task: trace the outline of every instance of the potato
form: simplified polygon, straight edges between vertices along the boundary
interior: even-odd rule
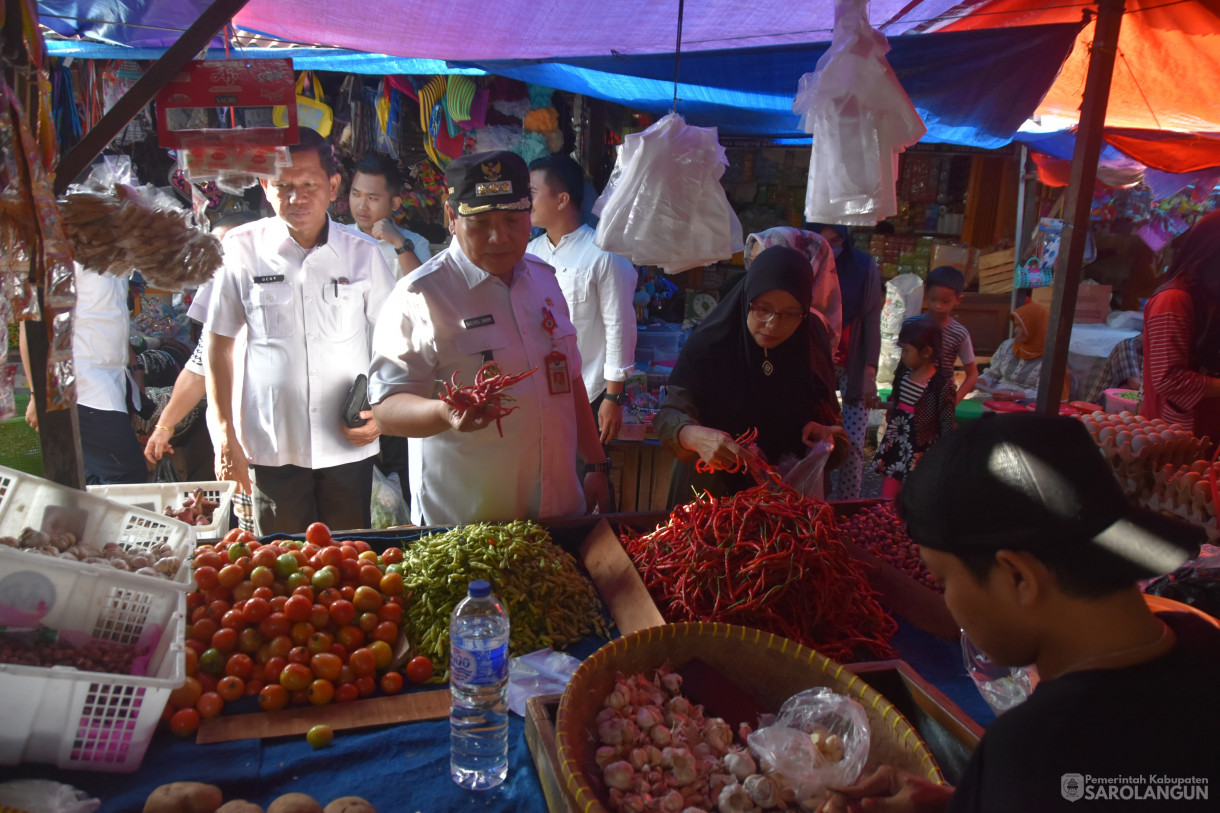
[[[324,813],[376,813],[375,808],[367,801],[359,797],[347,796],[332,801],[324,808]]]
[[[255,804],[242,800],[233,800],[226,803],[215,812],[218,813],[264,813],[263,808]]]
[[[157,787],[147,799],[142,813],[215,813],[224,800],[221,790],[214,786],[196,782],[177,782]]]
[[[267,809],[266,813],[324,813],[322,806],[310,796],[300,793],[289,793],[279,797],[272,802]]]

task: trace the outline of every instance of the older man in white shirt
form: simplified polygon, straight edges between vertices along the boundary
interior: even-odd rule
[[[633,299],[639,276],[629,260],[599,248],[594,242],[595,230],[582,222],[584,175],[580,165],[566,155],[549,155],[530,164],[531,223],[547,231],[530,242],[527,251],[553,266],[577,332],[577,343],[582,360],[581,374],[597,420],[603,445],[614,439],[621,425],[624,383],[633,370],[637,333]]]
[[[378,430],[369,410],[360,414],[367,422],[353,429],[340,420],[343,402],[356,376],[366,371],[370,357],[370,334],[381,306],[393,286],[393,278],[375,241],[331,222],[326,210],[338,191],[341,176],[334,172],[330,147],[316,132],[302,128],[300,144],[291,148],[293,163],[263,187],[277,215],[233,230],[224,238],[225,265],[217,275],[208,317],[208,397],[222,436],[217,475],[253,489],[258,534],[299,532],[315,520],[337,529],[361,528],[369,525],[373,457],[378,453]],[[233,416],[234,339],[244,327],[247,337],[239,430]]]

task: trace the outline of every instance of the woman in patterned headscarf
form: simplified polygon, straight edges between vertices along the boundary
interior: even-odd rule
[[[747,270],[755,257],[764,249],[778,245],[791,247],[803,253],[808,258],[813,269],[813,283],[811,310],[820,316],[828,331],[831,349],[838,346],[842,331],[842,301],[831,247],[818,233],[789,227],[776,227],[748,235],[745,243],[744,256]]]

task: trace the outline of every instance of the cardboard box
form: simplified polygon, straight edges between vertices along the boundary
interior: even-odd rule
[[[1085,283],[1079,286],[1073,322],[1084,324],[1105,323],[1110,311],[1111,286]],[[1053,298],[1053,287],[1033,288],[1031,300],[1050,309]]]

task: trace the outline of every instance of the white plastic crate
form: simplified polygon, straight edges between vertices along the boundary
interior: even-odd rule
[[[231,481],[197,481],[193,482],[102,485],[88,487],[88,492],[162,515],[165,507],[180,508],[187,497],[192,496],[197,489],[202,489],[208,498],[219,502],[210,524],[194,526],[199,543],[219,541],[229,530],[232,500],[238,484]]]
[[[159,635],[150,656],[137,661],[146,664],[146,676],[128,676],[84,671],[62,666],[47,668],[0,664],[0,761],[0,765],[24,762],[52,763],[63,769],[132,772],[139,767],[172,691],[183,683],[185,676],[185,593],[179,593],[178,608]],[[95,626],[106,627],[106,623],[100,616]]]
[[[148,552],[161,543],[167,543],[180,564],[172,580],[146,575],[130,574],[106,565],[88,565],[78,562],[67,562],[32,552],[0,546],[0,578],[22,564],[9,562],[12,556],[39,561],[57,561],[101,578],[116,574],[129,576],[147,585],[159,584],[181,591],[191,590],[190,560],[196,543],[196,528],[177,520],[103,497],[63,486],[22,472],[0,466],[0,536],[17,537],[26,527],[50,533],[72,532],[82,543],[99,549],[108,542],[114,542],[128,552]]]

